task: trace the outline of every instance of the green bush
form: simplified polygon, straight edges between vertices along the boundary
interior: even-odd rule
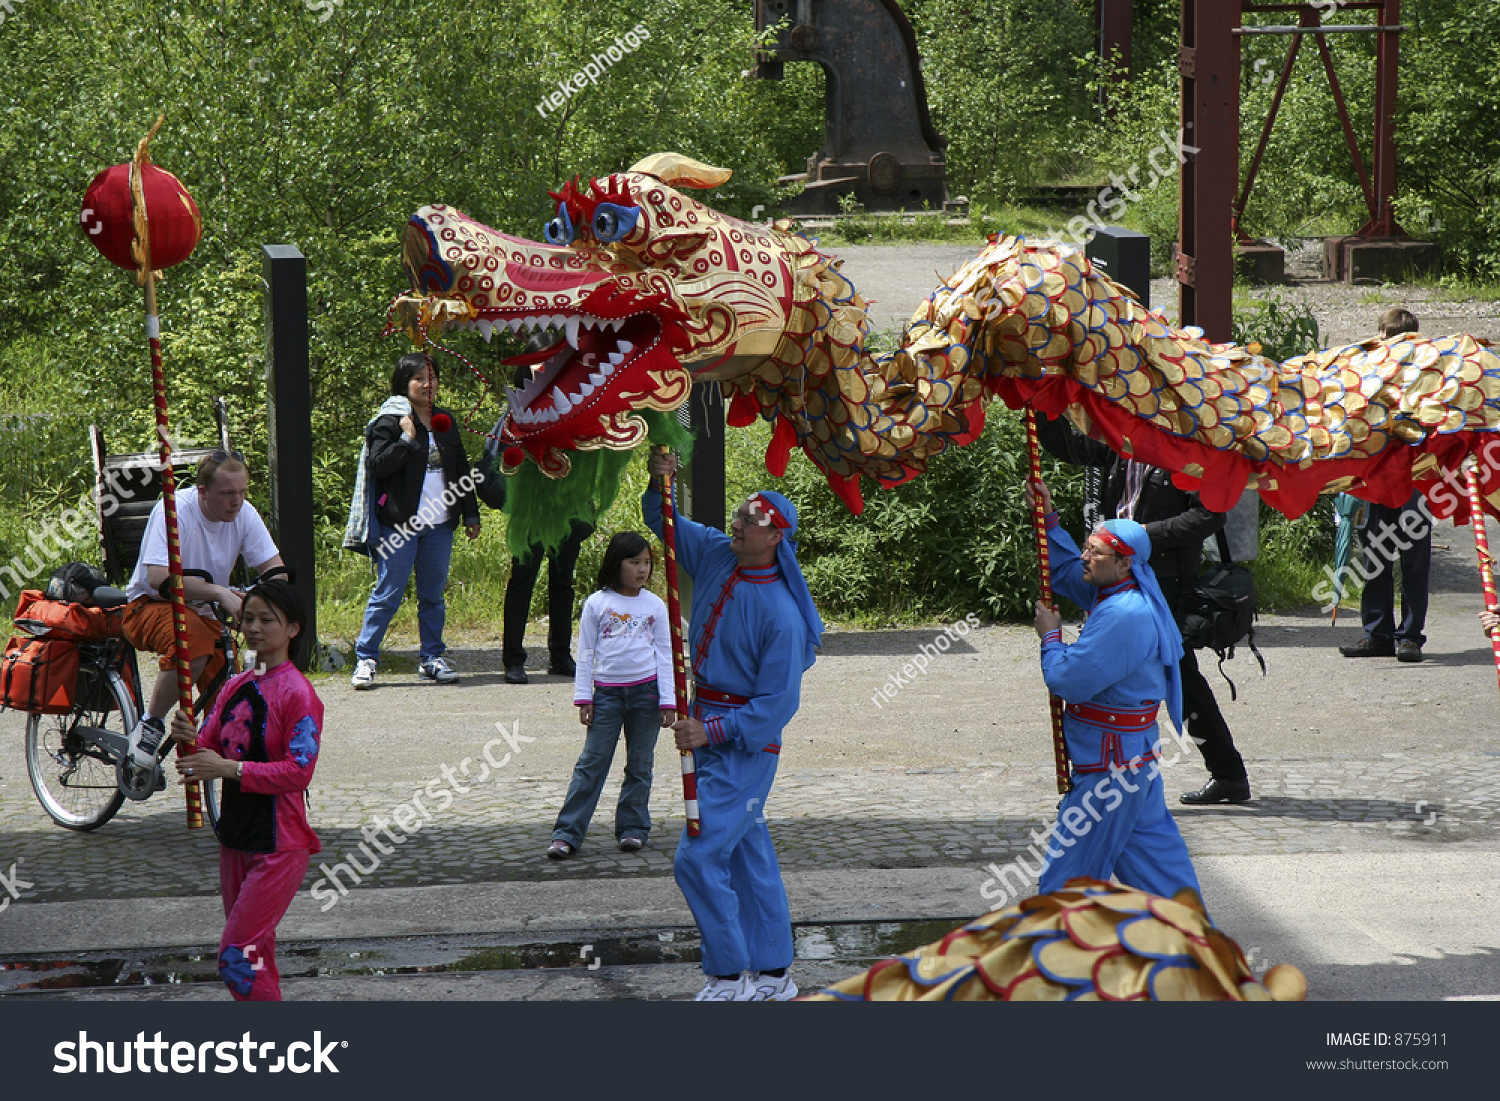
[[[950,449],[932,461],[925,475],[889,491],[862,480],[865,508],[860,516],[850,514],[811,463],[794,458],[782,489],[800,508],[799,554],[818,606],[833,616],[872,626],[919,620],[960,618],[972,611],[985,619],[1028,619],[1038,591],[1032,523],[1021,494],[1027,468],[1022,416],[997,403],[991,406],[982,438],[963,448]],[[1076,533],[1081,522],[1082,476],[1079,471],[1044,456],[1044,475],[1068,526]]]

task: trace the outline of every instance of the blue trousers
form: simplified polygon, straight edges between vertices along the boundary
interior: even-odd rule
[[[1086,876],[1107,881],[1115,875],[1122,884],[1169,898],[1185,886],[1201,893],[1187,847],[1165,803],[1162,780],[1155,762],[1145,762],[1133,773],[1128,765],[1115,771],[1074,773],[1072,790],[1060,803],[1057,823],[1047,841],[1047,864],[1040,877],[1038,888],[1042,894],[1061,888],[1071,877]],[[1127,760],[1136,760],[1159,736],[1155,727],[1145,734],[1122,735]]]
[[[674,874],[699,926],[702,944],[702,969],[708,975],[733,976],[744,970],[763,971],[785,968],[793,961],[793,946],[789,906],[763,809],[775,777],[778,755],[728,746],[706,746],[694,751],[702,832],[696,839],[683,832],[675,855]]]
[[[380,648],[389,625],[403,598],[408,581],[415,571],[421,662],[442,656],[446,649],[443,639],[446,608],[444,598],[454,537],[454,527],[450,524],[416,530],[411,538],[398,541],[393,529],[385,527],[372,515],[370,521],[370,544],[377,548],[384,542],[387,552],[383,556],[378,548],[373,556],[377,571],[377,580],[367,605],[363,626],[355,646],[356,660],[378,660]]]
[[[652,825],[649,810],[655,748],[660,728],[659,688],[655,679],[642,684],[616,687],[594,686],[594,716],[586,736],[584,750],[577,762],[565,801],[554,826],[553,839],[565,841],[577,850],[585,836],[610,769],[622,726],[626,735],[627,758],[625,773],[615,813],[615,838],[634,837],[646,842]]]

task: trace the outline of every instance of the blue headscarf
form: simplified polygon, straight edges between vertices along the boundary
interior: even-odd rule
[[[810,591],[796,558],[796,546],[793,538],[797,529],[797,511],[791,501],[781,494],[766,489],[755,494],[772,507],[784,523],[779,522],[775,524],[782,532],[782,538],[776,549],[777,564],[807,627],[809,647],[806,654],[806,660],[810,666],[813,659],[813,650],[819,646],[824,625],[811,597]]]
[[[1165,668],[1167,687],[1166,703],[1171,720],[1178,733],[1182,733],[1180,663],[1184,652],[1179,628],[1150,565],[1151,541],[1144,527],[1132,520],[1118,519],[1106,521],[1100,526],[1130,547],[1134,553],[1126,560],[1131,568],[1131,574],[1150,608],[1155,622],[1159,657]]]

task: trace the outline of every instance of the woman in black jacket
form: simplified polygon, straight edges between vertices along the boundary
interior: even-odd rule
[[[474,488],[476,482],[451,414],[434,404],[438,383],[437,367],[425,355],[413,354],[402,357],[392,375],[390,396],[367,428],[367,479],[373,486],[368,542],[377,570],[377,580],[367,605],[363,627],[355,647],[356,666],[351,682],[356,689],[372,687],[383,637],[415,569],[420,643],[419,677],[445,685],[458,679],[443,656],[444,597],[455,530],[461,518],[469,539],[479,536],[480,522]]]

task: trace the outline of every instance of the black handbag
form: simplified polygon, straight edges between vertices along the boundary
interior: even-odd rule
[[[483,504],[495,510],[502,510],[506,501],[506,479],[500,469],[500,446],[498,438],[502,422],[497,422],[486,440],[482,457],[476,468],[480,477],[476,489],[476,495]]]
[[[1251,648],[1265,676],[1266,668],[1264,659],[1254,642],[1254,622],[1257,616],[1255,587],[1252,572],[1247,568],[1233,563],[1226,538],[1222,528],[1215,534],[1221,561],[1202,575],[1193,591],[1183,598],[1179,616],[1179,626],[1185,648],[1213,650],[1217,656],[1219,672],[1230,686],[1232,701],[1238,697],[1234,682],[1224,673],[1223,664],[1234,657],[1236,646],[1243,641]]]

